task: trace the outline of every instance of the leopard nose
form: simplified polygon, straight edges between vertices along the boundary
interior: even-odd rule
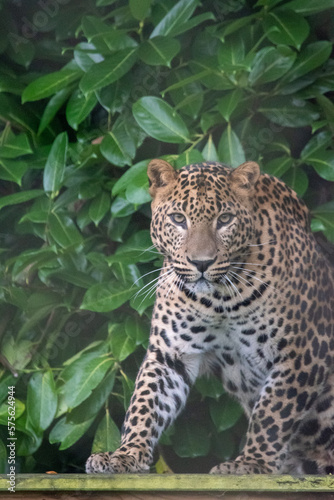
[[[199,271],[203,273],[214,263],[215,259],[211,259],[213,260],[190,260],[190,262],[194,265],[195,265],[198,270]]]

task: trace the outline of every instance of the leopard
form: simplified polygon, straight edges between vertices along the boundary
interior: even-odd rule
[[[195,163],[175,170],[165,159],[154,159],[148,165],[149,190],[152,198],[151,236],[153,244],[164,258],[153,310],[148,348],[137,377],[134,391],[124,422],[120,447],[116,451],[92,454],[86,462],[86,473],[149,473],[153,458],[153,452],[163,431],[167,429],[184,409],[191,388],[199,376],[208,375],[218,377],[226,391],[240,403],[247,418],[248,425],[243,448],[238,456],[215,466],[210,472],[214,474],[302,474],[307,473],[334,474],[334,270],[310,228],[310,213],[306,205],[289,186],[277,178],[261,171],[257,162],[247,161],[234,168],[218,162]]]

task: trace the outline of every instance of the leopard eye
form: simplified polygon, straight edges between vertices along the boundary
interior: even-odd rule
[[[182,213],[178,213],[176,212],[171,214],[170,215],[170,219],[173,220],[171,221],[177,225],[182,226],[186,226],[186,218]]]
[[[219,216],[217,222],[217,227],[218,229],[224,226],[226,226],[232,222],[234,215],[230,213],[224,213]]]

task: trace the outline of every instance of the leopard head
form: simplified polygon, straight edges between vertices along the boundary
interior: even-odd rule
[[[234,170],[216,162],[190,165],[179,170],[174,170],[170,164],[163,160],[152,160],[147,168],[150,184],[150,193],[152,197],[152,216],[151,231],[152,241],[187,286],[194,289],[205,282],[208,286],[222,282],[222,278],[227,272],[232,261],[245,251],[254,238],[253,201],[255,186],[260,174],[259,166],[254,162],[245,162]]]

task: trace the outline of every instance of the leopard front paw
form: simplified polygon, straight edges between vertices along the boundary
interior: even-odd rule
[[[210,470],[210,474],[231,474],[238,475],[259,474],[263,474],[271,472],[265,465],[261,465],[256,462],[254,462],[243,460],[238,460],[234,461],[230,461],[222,463],[214,467]]]
[[[90,474],[93,473],[107,473],[111,474],[122,473],[140,473],[149,471],[149,466],[145,464],[140,464],[134,456],[123,453],[116,453],[106,452],[104,453],[100,453],[92,454],[88,459],[86,463],[86,473]]]

